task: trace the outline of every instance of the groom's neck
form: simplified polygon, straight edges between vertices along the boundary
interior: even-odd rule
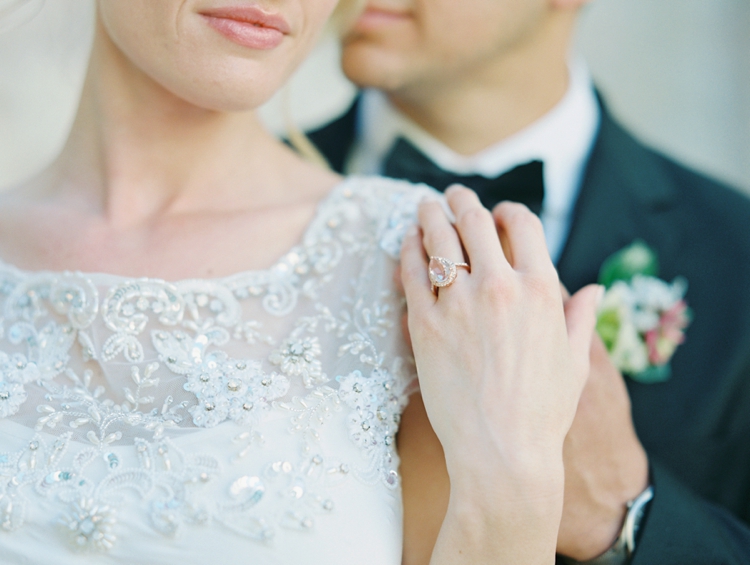
[[[531,67],[519,67],[502,74],[502,78],[478,77],[474,80],[447,80],[442,84],[436,83],[424,88],[387,93],[390,102],[402,113],[448,147],[460,154],[472,155],[513,135],[537,121],[561,101],[568,89],[569,75],[566,57],[560,56],[558,60]]]
[[[557,15],[530,35],[526,40],[475,65],[452,72],[445,71],[440,65],[434,65],[432,71],[412,81],[405,80],[395,89],[386,92],[392,104],[404,114],[441,142],[460,154],[471,155],[505,139],[533,124],[562,100],[569,86],[569,51],[576,20],[574,12]]]

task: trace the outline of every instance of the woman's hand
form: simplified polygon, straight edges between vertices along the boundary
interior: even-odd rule
[[[496,212],[498,224],[470,190],[457,187],[446,191],[447,200],[457,220],[453,227],[439,202],[425,202],[420,208],[419,219],[422,235],[413,232],[404,243],[402,254],[402,275],[408,306],[410,332],[426,411],[444,450],[451,483],[451,496],[447,515],[433,555],[433,562],[468,563],[540,563],[553,561],[561,511],[564,479],[562,459],[562,443],[572,422],[588,371],[588,355],[594,324],[598,288],[589,286],[571,299],[567,308],[567,323],[557,275],[548,254],[540,221],[522,205],[505,203]],[[471,264],[471,273],[460,268],[455,282],[433,294],[428,276],[428,255]],[[500,230],[507,256],[497,235]]]

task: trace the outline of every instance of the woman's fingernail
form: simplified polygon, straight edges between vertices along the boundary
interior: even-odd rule
[[[412,225],[407,229],[406,236],[409,237],[416,237],[418,233],[418,229],[416,225]]]

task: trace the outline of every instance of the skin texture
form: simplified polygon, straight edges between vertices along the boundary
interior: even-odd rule
[[[564,477],[561,447],[572,421],[588,372],[588,353],[593,332],[598,287],[587,287],[571,299],[565,312],[556,273],[548,256],[540,221],[524,206],[507,202],[500,206],[498,227],[472,191],[456,186],[446,194],[457,222],[453,228],[439,203],[423,203],[418,214],[422,231],[407,237],[402,253],[402,277],[409,308],[409,326],[425,409],[443,449],[450,485],[447,510],[429,563],[553,563],[563,500]],[[464,248],[472,273],[461,272],[455,283],[434,295],[428,286],[426,254],[460,258]],[[514,263],[506,261],[496,231],[499,227],[506,235]],[[424,546],[407,548],[405,563],[415,563],[424,557],[409,554],[424,551]],[[504,332],[491,331],[500,325]]]
[[[590,352],[590,373],[580,399],[573,423],[564,441],[565,495],[558,541],[557,552],[584,560],[601,554],[601,546],[610,547],[619,533],[626,500],[634,499],[648,484],[648,462],[645,452],[637,439],[630,414],[630,403],[622,376],[612,364],[600,339],[594,337]],[[450,487],[442,446],[431,428],[421,395],[417,394],[410,399],[409,409],[403,414],[404,427],[399,435],[405,503],[405,537],[404,564],[428,563],[448,506]],[[641,477],[643,482],[639,483],[633,477]]]
[[[155,2],[148,0],[132,0],[128,2],[101,0],[97,3],[99,19],[112,42],[132,64],[166,89],[176,94],[183,100],[201,108],[223,111],[241,111],[256,108],[268,99],[285,81],[307,55],[336,5],[336,0],[318,0],[312,3],[296,0],[268,3],[268,11],[279,12],[287,22],[291,30],[279,47],[271,50],[252,50],[232,43],[205,24],[202,14],[214,8],[233,4],[214,0],[171,0]],[[239,1],[239,5],[253,3]]]
[[[470,0],[466,2],[447,0],[372,0],[368,5],[398,15],[386,24],[375,26],[357,25],[345,39],[342,63],[347,76],[357,84],[384,90],[396,107],[434,136],[459,153],[472,154],[518,131],[550,110],[563,95],[567,87],[566,54],[577,11],[561,0]]]
[[[600,339],[593,337],[589,357],[590,368],[572,425],[564,440],[563,459],[565,471],[564,501],[556,551],[583,561],[595,557],[611,546],[619,533],[626,508],[625,502],[636,497],[648,485],[648,459],[634,431],[626,387],[622,376],[610,360]],[[408,423],[398,435],[401,449],[406,531],[404,553],[404,564],[420,564],[429,562],[433,546],[432,540],[437,540],[450,497],[450,482],[441,443],[431,427],[421,396],[415,394],[401,420]],[[513,249],[501,228],[501,244],[505,254],[513,265]],[[567,316],[570,305],[568,292],[563,289]],[[496,213],[500,223],[502,207],[498,207]]]
[[[360,86],[382,89],[398,109],[455,152],[471,155],[519,132],[549,111],[565,94],[568,82],[567,55],[578,12],[585,0],[370,0],[369,8],[387,12],[391,18],[377,21],[364,17],[344,40],[343,67],[348,76]],[[627,501],[639,494],[649,481],[647,456],[634,432],[627,393],[620,375],[595,343],[591,352],[591,373],[575,421],[565,442],[565,501],[558,541],[558,552],[586,561],[606,551],[616,538],[625,515]],[[406,488],[407,515],[416,516],[424,530],[436,511],[431,504],[446,497],[436,492],[413,499]],[[404,552],[408,562],[425,563],[422,551],[407,545]],[[435,462],[432,467],[408,472],[415,477],[438,474],[439,465]],[[418,416],[422,410],[416,403],[408,408]]]
[[[0,251],[5,260],[25,269],[79,270],[174,279],[228,275],[243,269],[266,268],[298,240],[319,202],[340,179],[335,175],[306,163],[264,131],[253,110],[277,89],[305,55],[336,4],[335,0],[286,0],[273,4],[289,23],[292,30],[277,49],[270,52],[243,49],[208,27],[199,12],[224,3],[214,0],[173,0],[122,2],[118,0],[101,0],[93,54],[77,116],[67,143],[59,158],[35,179],[0,196]],[[246,246],[248,239],[261,244]]]
[[[601,340],[595,337],[590,354],[591,371],[579,403],[575,419],[564,443],[565,485],[566,493],[558,542],[558,552],[585,560],[597,556],[617,538],[626,508],[625,501],[632,500],[648,486],[648,463],[647,456],[636,435],[632,420],[629,397],[622,376],[612,364]]]

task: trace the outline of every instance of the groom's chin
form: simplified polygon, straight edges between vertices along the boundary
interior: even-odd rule
[[[410,45],[407,38],[403,38],[399,41],[391,41],[352,32],[343,41],[341,62],[343,71],[349,80],[361,88],[375,88],[390,94],[407,90],[424,82],[430,83],[429,77],[434,74],[429,57],[425,58],[417,46]]]

